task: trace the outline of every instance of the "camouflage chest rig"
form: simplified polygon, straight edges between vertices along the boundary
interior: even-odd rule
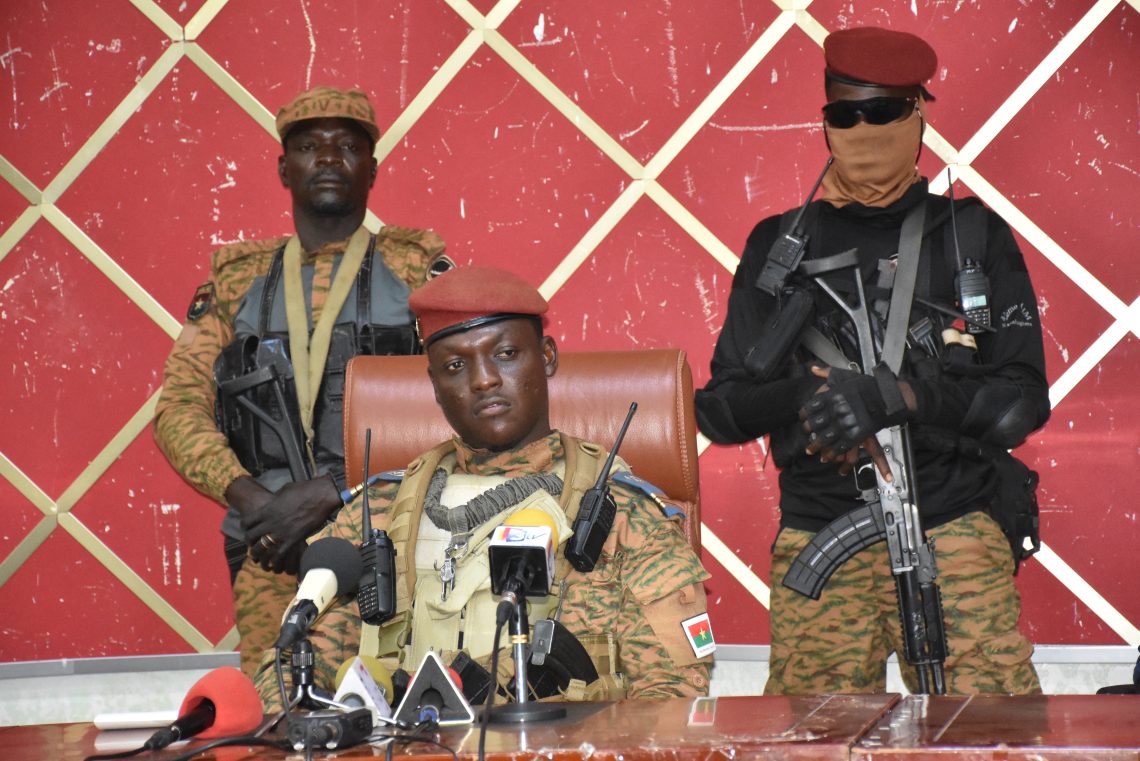
[[[390,668],[415,667],[429,649],[437,652],[463,674],[460,664],[470,664],[484,675],[490,658],[498,598],[491,595],[487,543],[494,529],[523,508],[539,509],[551,516],[560,537],[552,594],[544,598],[529,598],[529,617],[534,631],[552,617],[557,618],[567,576],[577,573],[561,553],[583,494],[592,487],[605,462],[606,452],[599,446],[560,433],[566,460],[555,473],[564,483],[557,500],[542,488],[473,529],[455,558],[454,587],[445,593],[438,569],[416,562],[417,544],[424,539],[424,503],[434,474],[441,468],[449,472],[445,503],[454,484],[457,494],[472,495],[494,487],[509,479],[450,473],[455,464],[454,443],[445,442],[414,461],[403,474],[399,490],[383,523],[396,551],[396,615],[383,625],[362,625],[360,653],[381,659]],[[624,679],[616,671],[616,644],[611,634],[578,637],[591,663],[586,669],[551,662],[549,669],[568,669],[570,681],[557,689],[565,699],[621,699],[625,695]],[[504,686],[513,675],[511,659],[500,656],[498,683]],[[613,472],[629,470],[620,457],[614,463]],[[463,675],[465,689],[469,680]]]

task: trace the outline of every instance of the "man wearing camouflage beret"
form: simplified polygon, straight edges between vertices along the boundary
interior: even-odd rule
[[[929,643],[946,643],[944,688],[952,694],[1040,692],[1031,659],[1032,645],[1018,629],[1021,603],[1011,575],[1034,533],[1035,504],[1021,465],[1006,452],[1047,421],[1050,412],[1038,305],[1023,258],[1006,223],[973,198],[955,202],[931,194],[917,167],[930,94],[924,86],[938,70],[935,51],[915,35],[878,28],[853,28],[826,37],[823,131],[832,159],[821,180],[822,200],[760,222],[749,237],[732,285],[726,321],[714,352],[711,381],[697,395],[697,424],[716,443],[744,442],[767,434],[780,475],[780,526],[771,561],[771,659],[767,693],[883,692],[887,656],[897,651],[904,680],[911,691],[923,689],[916,670],[904,662],[904,632],[899,619],[903,559],[892,565],[887,542],[871,543],[840,564],[815,601],[797,589],[799,555],[818,532],[836,548],[858,536],[856,515],[870,515],[894,493],[886,456],[913,463],[907,482],[933,549],[945,616],[945,638],[931,625]],[[906,443],[911,445],[880,449],[881,436]],[[923,628],[905,620],[907,639]],[[940,669],[925,689],[938,692]]]
[[[407,303],[410,293],[447,264],[441,239],[431,231],[386,226],[373,236],[362,225],[378,165],[372,154],[379,133],[371,104],[361,91],[319,87],[299,95],[277,113],[276,126],[284,151],[277,164],[281,183],[291,193],[294,236],[230,244],[213,253],[209,280],[195,291],[185,324],[166,363],[155,423],[156,441],[177,471],[194,487],[229,508],[221,527],[234,588],[235,618],[240,635],[243,665],[249,673],[278,628],[281,615],[295,591],[298,561],[306,540],[341,505],[344,488],[341,403],[344,366],[354,354],[408,354],[420,351]]]
[[[410,304],[419,321],[436,399],[457,436],[416,459],[394,483],[368,490],[373,527],[386,529],[396,550],[395,617],[377,626],[362,626],[356,601],[349,600],[324,616],[312,631],[317,686],[330,689],[338,666],[359,653],[382,659],[388,668],[415,669],[427,651],[434,651],[460,671],[469,699],[482,701],[475,686],[487,683],[499,597],[492,594],[487,545],[494,529],[509,522],[524,509],[543,513],[542,522],[554,527],[556,561],[551,596],[527,598],[530,623],[549,617],[559,621],[589,654],[594,666],[536,697],[557,696],[572,699],[658,698],[707,694],[713,643],[702,582],[708,577],[677,523],[647,497],[616,481],[610,483],[617,510],[612,527],[591,572],[577,571],[564,556],[583,493],[594,484],[605,465],[604,449],[550,428],[547,381],[558,370],[558,348],[541,327],[547,303],[535,288],[513,274],[492,268],[460,266],[413,293]],[[361,542],[362,499],[344,508],[323,534]],[[273,651],[266,652],[256,682],[268,708],[279,704]],[[510,657],[500,657],[499,682],[509,694]]]

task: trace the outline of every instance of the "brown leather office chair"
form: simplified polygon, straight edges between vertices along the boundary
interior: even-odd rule
[[[560,352],[558,371],[549,384],[551,423],[557,429],[611,449],[631,402],[637,401],[638,407],[619,452],[637,475],[662,489],[686,514],[685,533],[697,551],[700,547],[699,485],[691,372],[684,352],[676,349],[605,352]],[[362,480],[365,431],[372,429],[370,472],[403,468],[416,457],[454,434],[435,401],[424,356],[360,356],[348,364],[345,386],[345,426],[346,482],[354,485]]]

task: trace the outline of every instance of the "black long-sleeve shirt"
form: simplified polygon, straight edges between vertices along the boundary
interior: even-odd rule
[[[918,407],[910,421],[920,510],[925,526],[932,527],[974,510],[984,509],[993,496],[995,480],[991,464],[963,457],[953,445],[959,435],[983,438],[987,426],[1013,399],[1028,403],[1035,430],[1050,416],[1042,337],[1036,301],[1024,260],[1006,223],[992,211],[983,210],[985,254],[966,249],[983,238],[959,227],[962,258],[980,259],[989,280],[992,321],[996,332],[977,335],[977,354],[956,365],[930,358],[920,349],[909,346],[899,376],[914,389]],[[733,281],[726,319],[713,356],[711,381],[696,395],[699,428],[716,443],[742,442],[768,434],[775,463],[780,469],[781,525],[813,531],[862,503],[852,477],[837,475],[837,465],[803,453],[807,442],[797,415],[801,406],[823,383],[808,372],[809,363],[821,364],[802,349],[797,349],[773,378],[762,382],[748,372],[744,361],[763,325],[777,307],[776,299],[754,286],[768,252],[781,230],[781,216],[763,219],[752,231]],[[805,259],[823,258],[856,247],[862,276],[871,300],[880,260],[897,252],[901,224],[909,208],[927,197],[926,226],[915,296],[955,309],[955,254],[945,250],[949,200],[928,194],[926,181],[916,184],[901,200],[884,209],[853,204],[839,208],[817,201],[807,216],[809,243]],[[817,285],[803,281],[814,294],[814,324],[839,344],[848,357],[857,358],[848,319]],[[934,323],[936,340],[954,318],[915,301],[910,322],[926,316]],[[830,286],[844,293],[854,291],[850,269],[825,276]]]

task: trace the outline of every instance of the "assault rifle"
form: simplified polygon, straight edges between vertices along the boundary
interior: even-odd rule
[[[313,469],[305,453],[304,436],[299,423],[300,415],[293,382],[293,369],[283,341],[278,338],[262,339],[256,336],[249,336],[226,347],[215,362],[214,374],[217,387],[216,422],[244,467],[256,476],[283,460],[287,464],[292,480],[298,482],[313,479]]]
[[[856,476],[865,505],[832,521],[818,533],[791,564],[783,585],[816,600],[831,575],[854,554],[885,539],[897,589],[905,660],[917,670],[921,694],[945,694],[944,670],[947,648],[933,541],[925,536],[919,518],[913,460],[906,424],[879,430],[875,435],[893,478],[888,482],[874,464],[857,469]],[[860,274],[857,267],[853,268],[858,304],[853,308],[823,280],[817,267],[814,281],[848,314],[856,329],[863,373],[871,374],[878,363]],[[857,265],[854,249],[830,258],[830,270]],[[874,482],[857,476],[866,476],[868,469],[874,472]]]

